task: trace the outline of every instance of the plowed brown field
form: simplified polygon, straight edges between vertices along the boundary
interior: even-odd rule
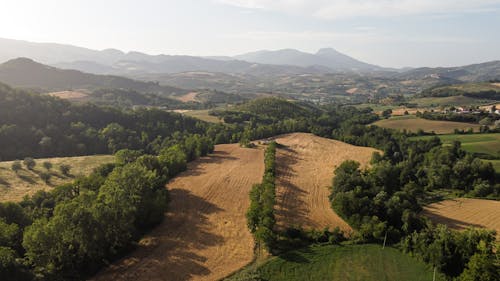
[[[352,231],[350,226],[333,211],[328,200],[329,190],[335,167],[348,159],[360,162],[363,167],[368,164],[375,149],[350,145],[339,141],[318,137],[311,134],[295,133],[277,137],[276,141],[284,147],[278,149],[276,162],[277,174],[277,202],[276,211],[278,227],[299,226],[306,228],[322,229],[326,227],[332,229],[337,226],[348,232]]]
[[[135,281],[150,280],[217,280],[231,274],[252,261],[254,244],[252,236],[248,230],[245,214],[249,206],[249,192],[252,185],[261,181],[264,169],[263,149],[242,149],[236,144],[216,146],[214,154],[189,164],[187,171],[181,174],[168,184],[171,197],[169,210],[163,223],[141,240],[141,246],[129,256],[119,261],[96,276],[93,280],[131,280]]]
[[[464,198],[457,198],[434,203],[429,205],[424,208],[423,214],[429,217],[434,222],[444,224],[453,229],[462,230],[468,227],[480,227],[495,230],[497,231],[497,239],[499,238],[500,228],[500,201]]]

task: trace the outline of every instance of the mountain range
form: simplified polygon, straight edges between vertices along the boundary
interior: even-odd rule
[[[100,51],[75,46],[51,43],[35,43],[26,41],[7,39],[0,39],[0,62],[20,57],[27,57],[42,63],[65,69],[73,69],[91,73],[102,74],[131,75],[149,73],[175,73],[191,71],[200,71],[243,74],[260,75],[275,75],[312,74],[350,71],[361,72],[383,70],[383,68],[356,60],[331,48],[320,49],[315,55],[291,49],[286,49],[274,51],[260,51],[232,57],[204,57],[173,55],[150,55],[138,52],[130,52],[126,53],[115,49],[108,49]]]

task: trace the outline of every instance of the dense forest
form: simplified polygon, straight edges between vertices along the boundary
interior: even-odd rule
[[[32,94],[0,84],[0,160],[6,160],[21,159],[25,157],[43,157],[66,156],[113,153],[121,149],[141,149],[149,153],[157,152],[163,141],[174,133],[196,133],[203,134],[208,131],[208,125],[195,119],[183,116],[179,114],[153,109],[143,109],[132,111],[127,111],[109,107],[101,107],[89,104],[83,105],[74,105],[57,98]]]

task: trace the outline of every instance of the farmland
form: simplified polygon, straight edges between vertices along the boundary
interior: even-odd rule
[[[340,281],[361,280],[365,281],[394,280],[417,281],[432,280],[432,269],[409,255],[405,255],[395,248],[388,247],[384,249],[379,245],[369,244],[365,245],[315,246],[289,252],[273,259],[256,269],[255,273],[265,280],[274,281],[282,281],[331,280]],[[241,280],[237,275],[228,280]],[[445,280],[439,274],[435,280]]]
[[[457,198],[434,203],[429,205],[424,208],[423,215],[428,216],[433,222],[445,224],[452,229],[462,230],[468,227],[480,227],[495,230],[500,234],[500,201],[464,198]],[[497,233],[497,238],[499,237]]]
[[[438,134],[442,134],[451,133],[456,129],[461,130],[467,130],[472,127],[474,131],[478,131],[481,125],[475,124],[471,124],[467,123],[446,121],[440,121],[428,120],[409,115],[410,116],[403,116],[393,117],[388,119],[380,120],[372,124],[381,127],[402,130],[406,129],[408,131],[412,132],[416,132],[420,129],[426,132],[434,132]]]
[[[195,92],[190,92],[186,94],[181,96],[174,96],[175,98],[176,99],[183,102],[196,102],[196,96],[199,94]]]
[[[356,160],[364,165],[368,163],[375,149],[355,146],[341,142],[303,133],[295,133],[277,137],[275,141],[284,147],[277,150],[277,217],[278,226],[282,227],[291,226],[300,226],[306,228],[322,229],[326,227],[332,229],[337,226],[348,232],[352,230],[349,225],[332,211],[328,198],[329,190],[334,169],[344,161],[348,159]]]
[[[108,155],[96,155],[92,156],[84,156],[40,159],[35,159],[36,165],[33,170],[29,170],[24,167],[16,173],[11,168],[13,161],[0,162],[0,202],[9,201],[20,201],[26,195],[30,195],[40,190],[50,190],[55,186],[73,181],[75,176],[88,174],[96,167],[102,164],[112,162],[115,157]],[[52,176],[48,183],[44,182],[39,175],[47,170],[42,165],[43,162],[50,162],[53,166],[50,172]],[[61,164],[66,164],[71,166],[70,176],[65,176],[58,170]]]
[[[143,238],[138,249],[97,276],[94,280],[164,280],[168,276],[168,280],[217,280],[231,274],[252,261],[253,257],[253,239],[247,228],[245,214],[249,206],[249,192],[252,184],[260,182],[264,168],[262,149],[244,149],[235,144],[217,146],[213,155],[194,161],[188,165],[188,170],[167,184],[170,191],[171,204],[164,222]]]

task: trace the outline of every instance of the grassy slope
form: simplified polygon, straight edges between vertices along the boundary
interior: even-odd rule
[[[440,135],[439,137],[445,145],[451,143],[456,140],[460,141],[464,150],[473,153],[481,153],[493,155],[497,155],[498,151],[500,151],[500,133],[493,133],[491,134],[469,134],[459,135],[455,134],[445,135]],[[434,136],[422,136],[420,137],[414,137],[411,139],[428,139]]]
[[[465,130],[472,128],[476,131],[480,130],[479,129],[480,125],[476,124],[472,124],[459,122],[443,121],[428,120],[416,117],[412,115],[393,117],[387,119],[381,120],[374,123],[373,124],[381,127],[401,130],[405,129],[409,131],[416,132],[419,128],[427,132],[431,132],[433,131],[438,134],[452,133],[454,129]]]
[[[0,162],[0,201],[16,201],[21,200],[24,195],[28,194],[32,194],[39,190],[47,190],[64,183],[71,182],[75,176],[88,174],[96,167],[102,164],[112,162],[115,156],[107,155],[95,155],[91,156],[65,157],[59,158],[36,159],[37,164],[32,172],[28,170],[23,165],[23,169],[19,171],[17,175],[11,168],[12,161]],[[45,170],[41,163],[48,161],[54,165],[51,171],[52,176],[48,185],[41,180],[39,174]],[[63,176],[59,170],[60,164],[68,164],[72,167],[70,172],[70,176]]]
[[[412,257],[402,253],[397,249],[389,247],[383,248],[378,245],[368,244],[369,245],[325,246],[317,246],[289,252],[279,257],[274,258],[257,269],[260,274],[265,280],[274,281],[336,280],[340,281],[361,280],[365,281],[396,280],[415,281],[432,280],[432,269],[428,266]],[[436,280],[444,280],[441,275]]]
[[[215,116],[209,115],[209,110],[191,110],[184,112],[185,115],[202,120],[203,121],[214,123],[221,123],[224,121],[220,120],[219,119],[219,118]]]

